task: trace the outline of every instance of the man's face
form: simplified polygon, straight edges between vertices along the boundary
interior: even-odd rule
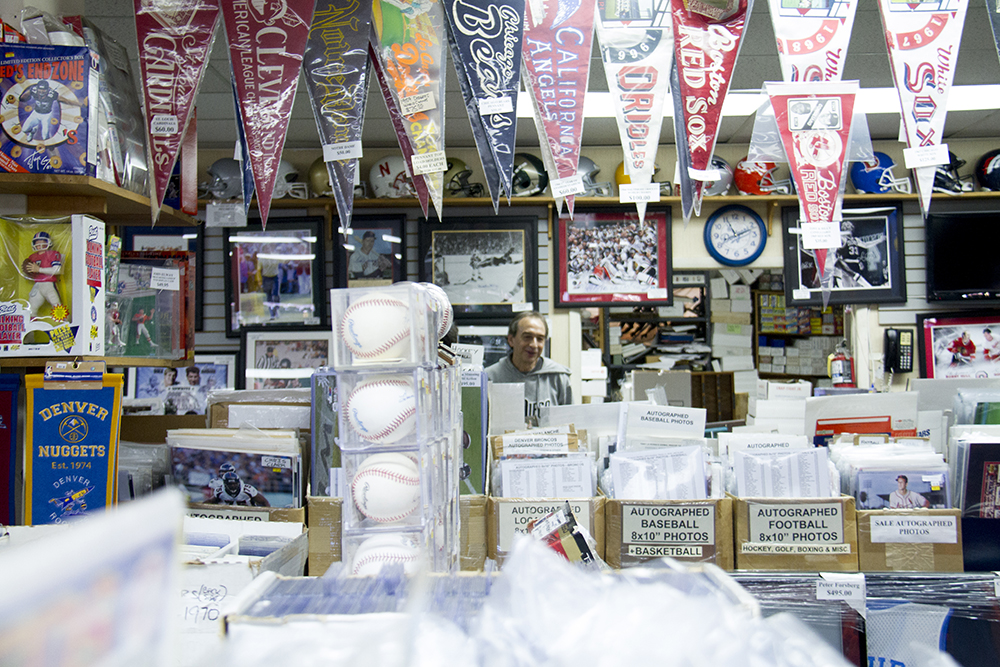
[[[191,370],[189,369],[186,373],[187,378],[189,385],[196,385],[200,383],[200,373],[197,369]]]
[[[962,340],[964,343],[968,343],[970,339],[969,334],[967,333],[963,333]]]
[[[902,491],[906,490],[907,484],[907,480],[902,477],[898,477],[897,480],[898,490]]]
[[[546,330],[545,323],[536,317],[529,317],[519,321],[517,336],[508,336],[508,342],[513,351],[512,362],[521,372],[528,372],[534,368],[543,352],[546,336]]]
[[[372,237],[368,237],[363,239],[362,244],[362,251],[366,253],[366,254],[370,252],[374,246],[376,240]]]

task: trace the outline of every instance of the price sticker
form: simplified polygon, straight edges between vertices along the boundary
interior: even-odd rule
[[[905,148],[903,152],[905,165],[907,169],[912,169],[928,167],[934,167],[938,165],[947,164],[951,161],[947,144],[940,145]]]
[[[581,175],[576,174],[571,176],[563,178],[551,180],[549,184],[554,198],[560,198],[583,193],[585,190]]]
[[[179,123],[178,119],[175,115],[163,114],[158,114],[153,116],[150,126],[150,134],[154,136],[165,136],[176,135],[179,131]]]
[[[436,105],[433,93],[428,92],[408,96],[400,98],[400,108],[402,115],[409,116],[424,111],[435,109]]]
[[[361,141],[354,141],[335,144],[323,144],[323,161],[328,162],[341,160],[358,159],[363,157]]]
[[[866,587],[864,574],[858,573],[832,573],[820,572],[820,578],[817,582],[816,595],[816,600],[842,600],[865,617],[865,612]]]
[[[716,169],[701,170],[690,167],[688,169],[690,177],[695,180],[705,182],[714,182],[721,179],[721,174],[720,170]]]
[[[180,291],[180,271],[176,269],[154,267],[151,271],[150,282],[150,288],[157,290]]]
[[[512,113],[514,110],[511,96],[503,95],[505,96],[490,98],[480,98],[478,101],[480,115],[483,116],[495,114]]]
[[[435,151],[412,156],[412,171],[414,175],[418,175],[439,172],[443,172],[447,170],[447,161],[444,151]]]
[[[806,223],[801,226],[803,246],[806,249],[828,249],[839,248],[841,244],[840,225],[836,222],[815,222],[811,223]]]
[[[650,183],[648,184],[621,184],[619,187],[619,197],[620,203],[658,202],[660,198],[660,187],[658,183]]]

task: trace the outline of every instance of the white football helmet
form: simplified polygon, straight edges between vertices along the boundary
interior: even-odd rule
[[[378,161],[371,169],[369,175],[369,180],[375,196],[379,198],[394,198],[415,197],[415,191],[403,158],[399,156],[387,156]]]
[[[273,194],[273,198],[279,198],[288,197],[301,199],[305,199],[309,197],[308,189],[306,184],[297,182],[298,176],[298,171],[292,164],[287,161],[282,159],[279,163],[277,176],[275,182]]]

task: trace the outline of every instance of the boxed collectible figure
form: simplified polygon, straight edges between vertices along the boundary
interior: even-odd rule
[[[141,266],[150,267],[151,287],[178,292],[182,295],[178,319],[169,318],[170,329],[180,335],[180,356],[174,358],[194,359],[195,315],[196,290],[195,275],[195,254],[190,252],[172,251],[122,251],[120,264],[128,267]]]
[[[99,80],[97,59],[88,48],[47,45],[5,44],[0,57],[0,125],[2,129],[0,140],[0,169],[8,172],[95,175],[97,162],[95,105],[90,102],[98,99]]]
[[[102,221],[88,216],[76,215],[67,220],[23,221],[0,219],[0,356],[39,356],[104,355],[105,305],[104,260],[105,225]]]
[[[117,320],[112,326],[119,326],[121,356],[178,359],[184,358],[183,346],[184,339],[180,325],[183,321],[182,311],[184,306],[186,281],[181,280],[179,269],[163,269],[139,263],[131,263],[123,260],[119,267],[118,293],[109,297],[109,310],[117,314]]]

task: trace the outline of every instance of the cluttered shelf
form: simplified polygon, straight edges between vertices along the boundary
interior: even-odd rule
[[[117,367],[140,367],[181,368],[191,364],[191,360],[176,360],[152,358],[128,357],[79,356],[71,358],[76,361],[103,361],[108,368]],[[9,368],[28,369],[43,368],[47,362],[70,359],[51,356],[39,357],[25,357],[5,356],[0,353],[0,368]]]

